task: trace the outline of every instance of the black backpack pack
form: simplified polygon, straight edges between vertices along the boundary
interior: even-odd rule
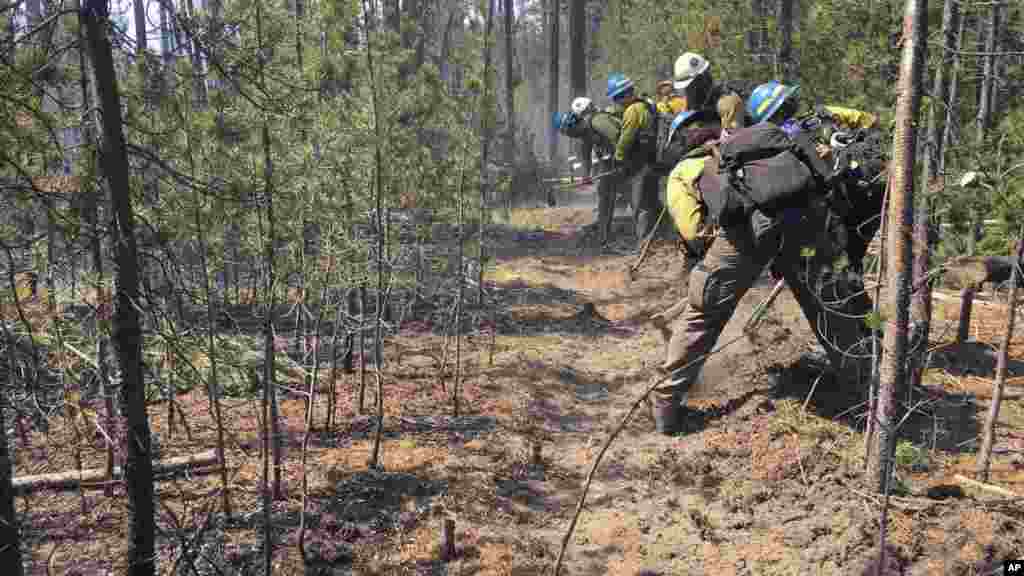
[[[711,217],[721,225],[727,225],[748,214],[756,207],[770,216],[784,208],[804,204],[812,191],[824,189],[831,176],[831,170],[815,153],[813,140],[809,138],[792,138],[777,125],[770,123],[762,123],[735,131],[729,138],[720,144],[716,176],[707,175],[711,170],[705,169],[706,179],[702,177],[701,189]]]
[[[649,125],[638,131],[633,146],[635,151],[630,154],[635,162],[642,161],[656,163],[658,149],[663,126],[666,130],[671,122],[672,116],[658,112],[656,104],[650,98],[644,97],[639,100],[648,108]]]
[[[656,154],[656,161],[658,165],[670,170],[680,161],[697,148],[708,142],[719,138],[721,131],[720,122],[716,112],[709,110],[699,110],[692,114],[673,130],[671,126],[675,119],[664,122],[664,131],[659,125],[659,142]]]
[[[852,141],[835,154],[835,176],[829,199],[829,207],[843,225],[842,233],[837,242],[847,253],[851,269],[861,273],[863,260],[868,246],[879,229],[882,221],[882,204],[886,182],[885,176],[888,163],[885,153],[884,133],[874,129],[856,131],[851,135]]]
[[[653,162],[657,165],[664,167],[671,167],[665,157],[665,152],[670,140],[672,124],[675,116],[669,113],[663,113],[657,110],[656,104],[650,103],[650,115],[652,122],[651,130],[653,134]]]

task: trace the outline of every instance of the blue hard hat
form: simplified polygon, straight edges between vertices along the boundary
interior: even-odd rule
[[[556,131],[561,129],[564,114],[561,112],[552,112],[552,126]]]
[[[782,105],[788,99],[799,91],[799,85],[787,86],[776,81],[772,81],[756,87],[747,101],[747,112],[752,120],[752,124],[758,124],[770,118]]]
[[[675,116],[670,126],[667,142],[671,142],[676,131],[685,125],[687,121],[693,117],[698,112],[695,110],[687,110],[679,113]]]
[[[608,79],[607,96],[614,100],[626,94],[633,89],[634,85],[633,81],[621,73],[612,73]]]
[[[688,119],[694,116],[698,112],[695,110],[688,110],[680,112],[676,115],[671,124],[671,130],[674,130],[684,125]]]

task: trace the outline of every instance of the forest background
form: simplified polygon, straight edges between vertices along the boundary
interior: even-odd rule
[[[110,5],[110,27],[97,5],[45,0],[7,0],[0,9],[4,26],[0,46],[0,226],[6,289],[3,302],[7,381],[1,413],[21,426],[41,426],[56,411],[108,435],[106,471],[124,462],[127,476],[153,470],[145,402],[165,398],[174,422],[174,391],[206,388],[213,408],[221,396],[262,394],[269,426],[277,425],[274,379],[299,365],[302,382],[315,381],[323,366],[352,368],[351,338],[373,337],[377,367],[383,362],[382,342],[408,312],[444,293],[462,310],[463,288],[469,285],[483,323],[486,277],[494,264],[487,247],[487,224],[514,206],[540,202],[551,194],[549,180],[567,172],[573,143],[554,134],[549,118],[576,96],[587,95],[602,103],[607,74],[623,71],[649,94],[683,51],[697,51],[710,59],[717,80],[797,82],[806,103],[837,104],[877,112],[885,129],[893,126],[905,4],[896,0],[762,0],[711,2],[447,0],[282,2],[137,0]],[[946,2],[929,2],[926,79],[915,165],[925,212],[940,232],[933,256],[936,263],[962,254],[1010,254],[1024,207],[1024,10],[1018,2]],[[423,272],[434,265],[428,246],[442,223],[458,223],[459,256],[445,263],[460,281],[430,285]],[[226,313],[242,305],[257,309],[246,336],[224,337],[221,328],[247,322]],[[335,327],[329,352],[319,353],[323,318]],[[986,173],[985,186],[962,187],[962,176],[969,171]],[[141,362],[132,362],[123,335],[134,337]],[[109,440],[127,432],[145,440],[123,443]],[[115,279],[138,284],[115,292]],[[123,132],[123,148],[110,143]]]

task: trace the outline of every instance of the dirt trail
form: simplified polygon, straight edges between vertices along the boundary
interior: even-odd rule
[[[629,217],[616,219],[616,242],[603,252],[580,242],[593,217],[593,198],[581,197],[568,207],[514,210],[505,222],[487,230],[496,265],[487,274],[493,306],[482,312],[469,307],[466,336],[461,340],[460,416],[453,417],[453,378],[437,380],[443,341],[440,309],[413,319],[385,346],[383,470],[367,468],[375,419],[355,407],[358,374],[338,378],[338,427],[315,434],[309,453],[308,541],[324,574],[525,576],[548,573],[597,450],[664,360],[664,344],[648,317],[676,302],[685,291],[681,257],[671,242],[660,243],[633,280],[625,273],[636,258]],[[878,501],[860,485],[863,466],[860,407],[823,382],[804,411],[802,405],[822,367],[804,360],[815,340],[789,291],[783,291],[752,340],[742,339],[710,360],[688,403],[694,414],[689,435],[667,438],[652,433],[650,414],[641,410],[604,457],[567,554],[563,575],[634,575],[644,566],[664,575],[855,575],[876,544]],[[928,497],[929,489],[949,489],[956,474],[970,471],[978,414],[987,406],[948,399],[982,391],[992,382],[988,348],[976,343],[978,362],[970,365],[946,349],[928,377],[937,398],[925,417],[910,418],[904,431],[920,448],[908,448],[897,461],[901,494],[890,517],[890,538],[908,558],[909,575],[976,574],[967,568],[986,556],[1002,557],[1024,549],[1024,512],[976,493],[942,500]],[[45,574],[49,552],[54,551],[54,572],[122,573],[127,511],[121,487],[116,498],[73,492],[19,500],[31,574]],[[199,574],[256,574],[260,563],[258,403],[244,397],[225,399],[235,520],[214,519],[212,530],[194,543],[217,567],[200,566]],[[302,574],[296,543],[304,400],[282,391],[285,497],[273,506],[278,574]],[[1004,404],[992,482],[1024,494],[1024,413],[1019,397]],[[154,406],[150,414],[168,457],[212,449],[215,435],[204,395],[198,388],[177,398],[192,427],[192,439],[167,433],[166,409]],[[161,505],[184,521],[186,535],[203,521],[200,506],[216,507],[217,479],[209,476],[159,484]],[[74,468],[76,445],[35,432],[13,450],[17,475]],[[773,284],[767,276],[745,296],[721,340],[730,341]],[[441,517],[456,518],[457,559],[445,565],[438,561]],[[993,306],[975,310],[978,341],[994,343],[1000,321]],[[183,551],[177,541],[162,536],[158,547],[165,573]],[[82,447],[86,467],[103,464],[101,437]],[[955,322],[954,306],[937,306],[937,343],[945,322]],[[62,418],[51,418],[51,437],[75,438]],[[372,368],[365,405],[375,406]],[[1021,384],[1024,366],[1017,362],[1011,385]],[[329,386],[322,376],[320,415]]]
[[[814,337],[789,291],[783,292],[753,340],[742,339],[709,360],[702,383],[692,391],[689,407],[704,411],[704,423],[685,437],[667,439],[651,433],[652,421],[645,411],[639,414],[607,454],[593,484],[568,555],[567,574],[635,574],[642,567],[655,568],[665,574],[851,574],[865,561],[875,543],[876,515],[869,499],[851,493],[859,479],[859,435],[848,427],[800,411],[809,382],[792,382],[815,375],[789,371],[788,386],[768,379],[769,368],[793,365],[814,346]],[[558,343],[525,353],[522,366],[536,383],[527,394],[529,419],[543,432],[546,463],[568,477],[582,478],[607,434],[651,378],[665,351],[654,327],[644,323],[650,315],[674,303],[685,290],[678,253],[667,243],[659,247],[632,282],[625,273],[636,255],[615,253],[631,243],[626,222],[617,228],[621,239],[607,255],[577,248],[573,228],[589,220],[589,211],[558,209],[531,216],[541,227],[559,231],[532,250],[522,246],[499,256],[498,277],[518,278],[534,287],[553,286],[576,295],[560,311],[567,316],[589,301],[611,326],[582,334],[561,334]],[[929,525],[947,529],[957,513],[955,504],[937,519],[911,526],[913,515],[899,516],[893,540],[906,543],[917,574],[950,573],[976,555],[979,543],[1012,546],[981,529],[975,538],[967,538],[950,557],[945,538],[925,542],[920,537]],[[550,545],[559,543],[579,487],[546,488],[543,481],[533,488],[559,495],[544,505],[563,521],[533,531]],[[729,342],[772,286],[767,275],[744,297],[720,342]],[[826,398],[830,391],[825,387],[815,395]]]

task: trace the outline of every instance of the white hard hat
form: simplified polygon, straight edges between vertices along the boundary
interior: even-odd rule
[[[572,101],[571,106],[571,111],[576,114],[580,115],[587,111],[593,104],[591,99],[586,97],[577,97]]]
[[[708,70],[710,64],[705,58],[698,54],[690,52],[686,52],[676,60],[674,67],[674,82],[673,86],[676,91],[682,91],[698,76]]]

